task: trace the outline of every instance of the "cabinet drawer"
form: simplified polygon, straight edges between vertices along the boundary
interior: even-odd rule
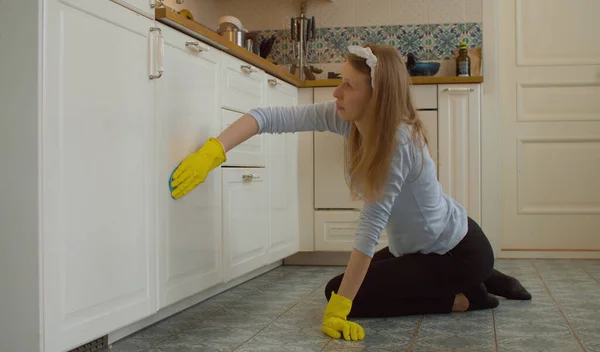
[[[233,110],[245,113],[254,108],[262,106],[263,102],[264,88],[265,72],[252,65],[224,53],[222,65],[223,78],[222,87],[222,107]]]
[[[231,150],[227,154],[227,160],[222,166],[237,166],[260,167],[265,167],[266,159],[265,135],[255,135]],[[238,112],[222,109],[221,112],[221,130],[224,130],[242,116],[243,114]]]
[[[437,94],[437,85],[411,85],[411,91],[415,105],[415,109],[437,109],[438,105]]]
[[[357,210],[342,210],[338,211],[314,211],[315,227],[315,251],[352,251],[354,243],[356,230],[361,212]],[[379,250],[388,245],[387,232],[383,228],[379,243],[375,250]]]
[[[157,26],[163,31],[165,46],[169,46],[189,55],[186,59],[180,58],[183,60],[187,60],[186,64],[194,62],[195,58],[200,58],[218,66],[222,52],[202,42],[166,25],[158,24]],[[203,78],[198,76],[190,75],[189,80],[201,79],[201,82],[205,82]],[[218,83],[218,79],[216,82],[209,82],[213,85],[212,89],[214,90],[214,84]],[[173,69],[180,69],[180,67],[172,68]],[[165,67],[165,75],[167,73]],[[165,53],[165,60],[167,60]]]

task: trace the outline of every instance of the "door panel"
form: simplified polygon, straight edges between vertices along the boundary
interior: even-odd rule
[[[148,61],[150,29],[154,22],[107,1],[88,2],[71,0],[68,5],[57,1],[47,1],[45,76],[45,107],[42,127],[43,197],[43,241],[45,351],[67,350],[152,314],[156,310],[155,231],[154,83],[149,79]]]
[[[600,44],[594,30],[600,7],[600,2],[591,0],[576,0],[567,2],[556,0],[515,0],[499,2],[499,30],[500,76],[499,103],[502,126],[502,143],[501,240],[502,256],[517,256],[526,251],[532,256],[541,256],[551,252],[600,252],[600,185],[597,181],[600,173],[600,107],[598,98],[600,90]],[[556,26],[555,18],[560,18],[565,25]]]

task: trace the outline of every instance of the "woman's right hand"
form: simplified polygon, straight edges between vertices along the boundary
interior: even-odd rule
[[[224,148],[220,141],[215,138],[210,138],[199,150],[185,158],[175,169],[170,177],[169,184],[171,191],[171,196],[175,199],[179,199],[188,193],[200,184],[204,182],[209,172],[220,165],[227,160]]]

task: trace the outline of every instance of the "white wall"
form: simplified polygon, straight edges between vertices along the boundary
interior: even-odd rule
[[[341,27],[386,25],[443,23],[482,22],[482,0],[336,0],[332,2],[328,0],[308,0],[307,14],[315,17],[317,27]],[[253,30],[276,29],[287,29],[290,25],[290,17],[300,15],[300,0],[219,0],[217,4],[218,11],[223,14],[233,15],[239,18],[245,27]]]

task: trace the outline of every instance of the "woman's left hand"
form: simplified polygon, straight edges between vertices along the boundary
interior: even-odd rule
[[[364,339],[365,334],[363,328],[358,324],[347,320],[347,317],[351,310],[352,301],[345,297],[338,295],[333,291],[331,297],[325,310],[322,326],[322,331],[329,336],[333,338],[339,338],[343,336],[346,341],[354,340],[354,341]]]

